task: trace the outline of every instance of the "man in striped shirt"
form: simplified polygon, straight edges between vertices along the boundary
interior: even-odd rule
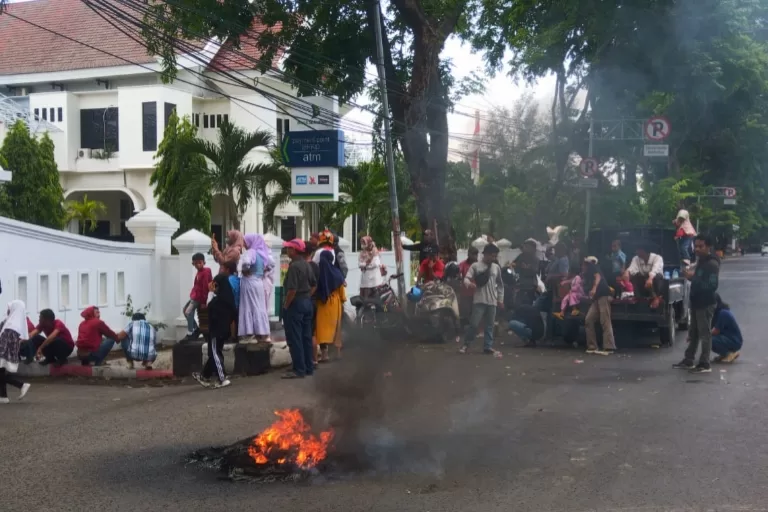
[[[124,330],[118,333],[118,339],[127,359],[129,368],[134,369],[134,361],[141,361],[145,369],[152,369],[152,364],[155,360],[157,356],[156,347],[156,331],[154,327],[146,321],[145,315],[141,313],[135,313],[132,317],[131,321]]]

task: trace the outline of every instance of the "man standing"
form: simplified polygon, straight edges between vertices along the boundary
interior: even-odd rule
[[[557,291],[561,281],[569,277],[570,263],[568,256],[568,250],[566,244],[562,242],[558,242],[553,248],[554,256],[546,268],[546,291],[537,300],[535,306],[542,312],[551,313],[553,300],[557,295]]]
[[[286,292],[283,317],[285,331],[293,366],[292,370],[282,377],[288,379],[303,378],[314,374],[314,361],[312,339],[312,325],[313,309],[311,298],[315,291],[317,284],[314,272],[303,256],[306,249],[304,241],[299,239],[296,239],[282,243],[291,261],[283,285]]]
[[[536,241],[532,239],[528,239],[523,243],[521,254],[514,260],[513,265],[519,277],[517,297],[514,304],[522,304],[531,305],[534,303],[537,293],[539,266],[539,259],[536,253],[537,249]]]
[[[660,306],[663,292],[663,271],[664,265],[663,258],[658,254],[651,252],[650,245],[646,242],[641,242],[636,249],[636,256],[634,256],[628,269],[629,275],[634,288],[635,295],[638,296],[643,293],[650,295],[652,300],[650,305],[653,310]]]
[[[609,355],[615,352],[616,348],[612,326],[611,315],[611,300],[610,289],[598,265],[597,259],[593,257],[587,257],[583,265],[583,286],[592,301],[585,318],[585,327],[587,342],[587,354]],[[599,322],[602,326],[603,344],[602,350],[598,349],[595,324]]]
[[[462,286],[461,285],[458,298],[461,321],[467,321],[471,315],[474,293],[475,291],[463,285],[463,281],[472,265],[478,261],[479,250],[474,246],[470,246],[467,254],[467,258],[459,264],[459,269]]]
[[[474,338],[478,327],[483,321],[484,325],[484,354],[494,354],[493,345],[494,326],[497,306],[503,308],[504,287],[501,275],[501,269],[497,262],[499,250],[495,244],[489,244],[484,247],[482,261],[473,263],[464,279],[464,285],[474,290],[473,307],[469,325],[466,330],[464,344],[460,349],[460,353],[466,353],[471,342]]]
[[[712,345],[712,321],[717,300],[717,292],[719,281],[719,268],[720,262],[717,256],[712,255],[712,241],[708,236],[700,234],[695,237],[695,254],[697,258],[697,264],[695,268],[684,271],[684,276],[691,281],[690,294],[690,316],[691,314],[689,341],[684,358],[681,362],[672,366],[677,369],[685,369],[693,373],[711,373],[710,356]],[[698,365],[694,366],[695,357],[700,343],[701,351]]]

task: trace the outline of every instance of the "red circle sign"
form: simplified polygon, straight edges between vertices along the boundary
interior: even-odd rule
[[[728,198],[732,198],[736,197],[736,189],[734,188],[725,188],[723,192],[725,197]]]
[[[596,159],[591,157],[582,158],[581,162],[580,167],[581,174],[585,177],[592,177],[598,172],[599,168],[599,164]]]
[[[646,139],[654,141],[660,141],[665,139],[671,134],[671,123],[666,117],[660,116],[654,116],[646,121],[644,128],[644,135]]]

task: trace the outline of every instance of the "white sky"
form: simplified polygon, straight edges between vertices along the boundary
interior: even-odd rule
[[[507,75],[505,71],[486,81],[485,93],[468,96],[460,100],[453,114],[449,114],[449,132],[456,137],[468,138],[473,132],[475,110],[479,110],[481,119],[481,132],[484,128],[483,118],[489,118],[489,111],[497,107],[511,107],[525,92],[533,92],[535,100],[549,104],[555,82],[554,76],[549,76],[539,80],[537,84],[530,86],[522,82],[516,84],[512,78]],[[475,71],[481,76],[485,75],[482,54],[473,54],[468,45],[462,45],[458,38],[452,37],[447,42],[441,57],[452,59],[454,76],[459,79]],[[374,116],[368,112],[356,109],[344,118],[347,120],[372,126]],[[451,152],[448,158],[455,160],[461,157],[455,152],[461,150],[464,142],[455,138],[450,141]],[[360,133],[348,133],[347,139],[368,142],[368,137]],[[369,66],[369,78],[377,77],[375,66]]]

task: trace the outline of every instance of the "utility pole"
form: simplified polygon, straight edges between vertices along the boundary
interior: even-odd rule
[[[405,283],[403,273],[403,255],[397,193],[396,179],[391,131],[391,123],[387,92],[387,87],[381,24],[381,7],[380,0],[371,0],[374,4],[374,25],[377,54],[377,68],[379,77],[383,111],[385,116],[384,122],[385,138],[385,155],[388,177],[393,237],[393,249],[395,253],[396,265],[396,272],[398,276],[398,293],[401,303],[404,304],[405,296]]]
[[[591,188],[586,188],[586,208],[585,223],[584,238],[585,244],[588,240],[589,231],[591,219]],[[593,158],[594,132],[594,120],[590,118],[589,131],[589,136],[588,157]]]

